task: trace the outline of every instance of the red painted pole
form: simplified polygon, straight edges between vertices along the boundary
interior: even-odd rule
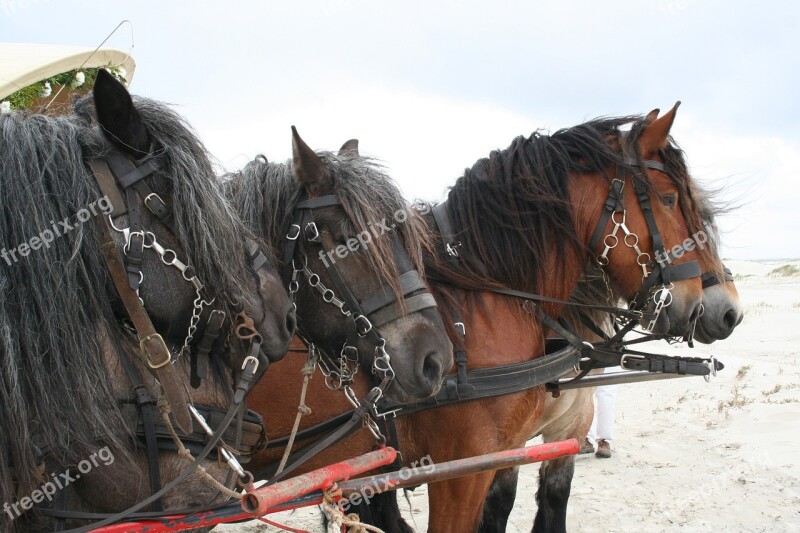
[[[387,447],[338,463],[268,486],[259,488],[244,495],[241,504],[243,510],[237,515],[229,515],[223,520],[212,511],[196,513],[189,516],[166,517],[161,519],[117,524],[95,530],[101,533],[167,533],[192,529],[245,519],[253,519],[282,509],[280,505],[315,491],[326,490],[336,483],[389,464],[393,462],[397,454],[393,448]],[[318,499],[315,503],[305,505],[313,505],[322,499]]]
[[[259,488],[247,493],[242,500],[242,509],[257,516],[261,516],[267,513],[271,507],[275,507],[292,499],[316,490],[326,489],[335,483],[347,480],[354,476],[380,467],[392,463],[398,453],[392,448],[386,447],[349,460],[334,464],[290,479],[273,485]]]
[[[394,472],[365,478],[349,479],[353,476],[393,462],[396,452],[391,448],[385,448],[345,462],[336,464],[268,487],[263,487],[247,494],[254,497],[251,502],[242,501],[243,510],[229,508],[186,516],[177,516],[148,521],[122,523],[98,529],[99,533],[166,533],[254,518],[279,511],[319,504],[322,500],[321,490],[327,489],[334,483],[338,483],[344,498],[355,502],[356,497],[368,499],[375,494],[391,490],[470,475],[480,472],[505,468],[553,459],[566,455],[573,455],[579,452],[579,443],[575,438],[565,441],[554,442],[436,464],[420,464]],[[255,506],[255,512],[250,511],[250,506]]]
[[[363,498],[369,498],[368,492],[372,494],[475,474],[483,471],[494,470],[553,459],[566,455],[576,455],[581,447],[576,439],[569,440],[554,442],[517,449],[509,450],[441,463],[421,464],[393,472],[352,480],[338,484],[345,498],[352,498],[358,494]]]

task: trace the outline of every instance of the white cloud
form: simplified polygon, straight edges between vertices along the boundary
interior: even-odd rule
[[[797,206],[800,199],[800,181],[796,177],[800,167],[800,142],[777,137],[764,137],[729,133],[705,128],[697,117],[686,113],[677,117],[674,135],[686,152],[694,177],[714,188],[722,188],[721,198],[740,206],[735,211],[721,218],[723,255],[740,259],[793,258],[800,257],[800,240],[795,236],[800,223],[800,211]]]
[[[348,138],[359,137],[361,153],[381,159],[408,197],[436,200],[443,198],[446,188],[462,175],[464,169],[494,149],[507,147],[515,136],[528,134],[538,127],[547,128],[551,125],[502,107],[348,80],[318,88],[304,88],[282,97],[261,101],[257,107],[246,105],[239,113],[200,117],[196,124],[211,150],[229,170],[240,168],[257,153],[263,152],[271,160],[285,160],[291,156],[290,125],[295,124],[303,138],[315,149],[335,150]],[[712,130],[703,126],[700,114],[681,109],[672,133],[686,152],[694,176],[705,184],[722,190],[721,199],[740,204],[740,209],[720,219],[724,256],[739,258],[800,257],[800,244],[792,237],[799,218],[795,203],[800,199],[800,181],[793,177],[800,164],[800,143],[778,138],[750,136]],[[572,124],[552,124],[553,129]]]
[[[446,187],[453,184],[466,168],[495,148],[505,148],[516,135],[531,133],[537,121],[502,108],[484,104],[365,84],[353,84],[321,93],[310,91],[301,91],[292,95],[288,101],[262,102],[257,115],[250,114],[244,117],[227,114],[220,126],[220,116],[195,123],[210,149],[228,169],[240,168],[257,153],[264,152],[268,159],[282,161],[291,156],[290,125],[296,125],[301,136],[314,149],[337,150],[346,139],[359,138],[361,153],[381,160],[407,196],[435,200],[443,197]]]

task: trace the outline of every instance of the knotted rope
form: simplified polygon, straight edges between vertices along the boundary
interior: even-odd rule
[[[329,489],[324,492],[321,507],[329,522],[328,528],[329,532],[340,533],[344,533],[346,527],[346,533],[384,533],[383,530],[371,525],[362,523],[357,513],[345,515],[339,504],[342,497],[342,490],[335,484]]]
[[[318,361],[318,353],[312,343],[308,351],[308,358],[301,370],[303,377],[303,382],[297,413],[284,454],[277,470],[276,475],[283,471],[290,456],[299,427],[302,416],[311,414],[312,410],[305,404],[305,400],[310,379],[313,375]]]

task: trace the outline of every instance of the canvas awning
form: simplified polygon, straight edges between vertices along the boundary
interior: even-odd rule
[[[129,86],[135,70],[135,60],[126,52],[114,49],[100,49],[95,52],[93,48],[86,48],[73,46],[9,43],[0,43],[0,100],[27,86],[65,72],[80,68],[95,68],[109,65],[124,68],[126,72],[126,80]]]

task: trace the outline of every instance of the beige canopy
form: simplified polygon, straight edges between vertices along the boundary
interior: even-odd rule
[[[126,80],[129,85],[135,70],[135,60],[126,52],[114,49],[100,49],[95,52],[93,48],[71,46],[13,43],[0,43],[0,101],[22,88],[64,72],[80,68],[95,68],[109,65],[124,68],[126,72]]]

